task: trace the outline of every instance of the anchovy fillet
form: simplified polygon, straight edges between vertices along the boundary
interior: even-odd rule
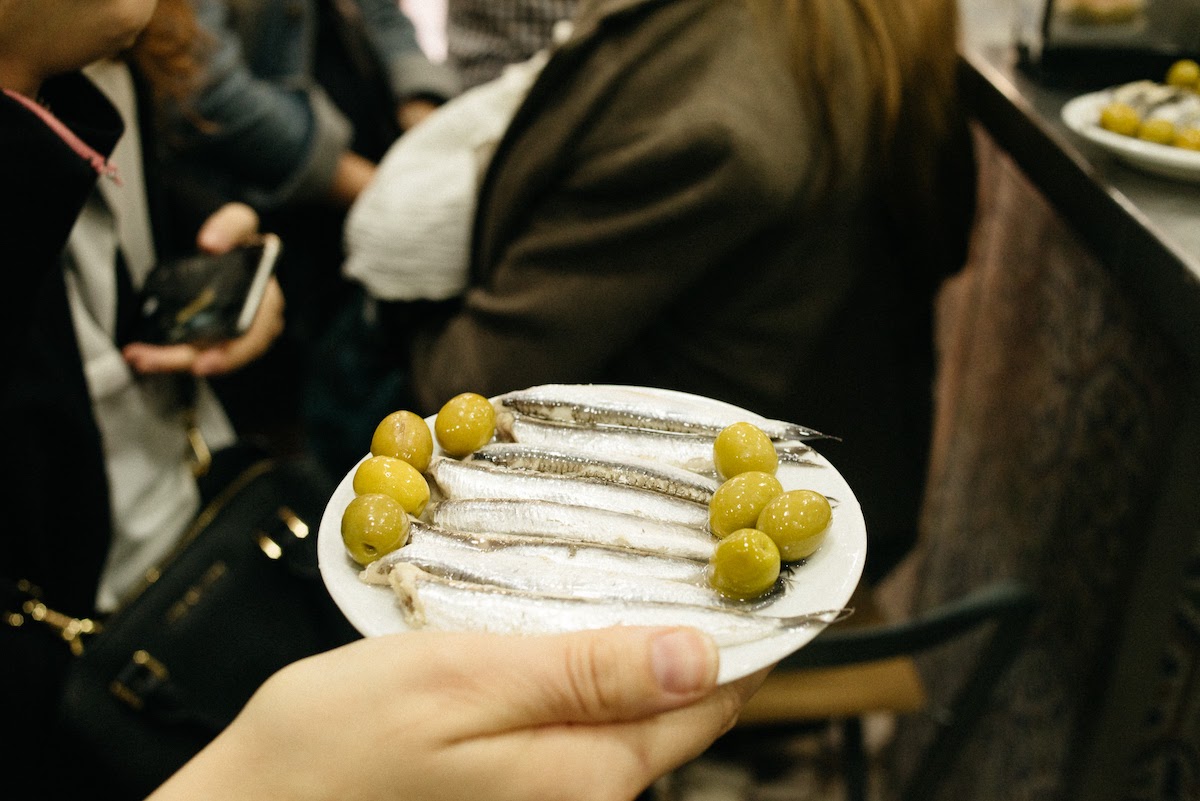
[[[551,634],[621,625],[668,626],[690,626],[708,632],[720,647],[756,641],[785,631],[832,622],[843,617],[847,610],[830,610],[804,615],[780,618],[752,612],[676,603],[568,597],[531,593],[483,584],[464,582],[433,575],[412,564],[398,562],[386,574],[386,580],[395,593],[406,622],[411,627],[455,631],[479,630],[507,634]]]
[[[592,427],[552,421],[505,410],[497,413],[496,422],[498,432],[503,439],[533,447],[562,448],[599,457],[619,459],[644,459],[656,461],[710,477],[714,476],[713,451],[715,435],[658,431],[634,428],[612,427]],[[801,442],[776,443],[776,450],[781,462],[816,465],[812,448]]]
[[[718,606],[724,605],[720,596],[704,582],[703,570],[692,582],[658,578],[639,571],[621,570],[599,570],[583,562],[558,561],[543,555],[503,550],[491,552],[477,549],[450,546],[425,538],[418,538],[368,566],[366,572],[378,576],[392,570],[399,564],[412,564],[431,574],[466,582],[485,584],[533,593],[599,599],[620,599]],[[382,583],[368,575],[365,580]]]
[[[755,424],[774,440],[783,441],[826,438],[824,434],[803,426],[763,417],[723,404],[693,396],[679,396],[646,392],[635,388],[614,386],[548,384],[498,396],[494,403],[501,409],[510,409],[525,415],[576,425],[628,427],[648,430],[715,435],[732,423],[745,421]]]
[[[564,447],[552,448],[513,443],[496,443],[483,446],[469,458],[506,468],[532,471],[542,473],[592,479],[660,492],[700,504],[708,504],[719,484],[714,479],[652,459],[637,457],[611,458],[572,450]]]
[[[427,470],[443,496],[450,499],[469,498],[505,498],[531,501],[538,500],[567,503],[645,516],[653,519],[703,528],[708,523],[708,510],[706,505],[641,488],[574,477],[542,475],[500,468],[480,461],[465,461],[435,456]]]
[[[540,558],[575,569],[646,576],[660,580],[695,584],[707,581],[707,563],[694,559],[633,549],[616,545],[584,542],[575,540],[512,534],[455,531],[414,519],[411,524],[409,543],[450,550],[469,549],[484,553],[499,553]],[[388,560],[391,554],[383,556],[380,561]]]
[[[434,525],[453,530],[487,535],[495,533],[573,541],[579,543],[610,546],[707,562],[716,547],[716,540],[706,528],[653,519],[640,515],[561,502],[480,497],[443,500],[430,505],[425,515]]]

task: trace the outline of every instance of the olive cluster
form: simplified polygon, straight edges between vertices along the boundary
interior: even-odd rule
[[[719,593],[734,600],[751,600],[764,594],[776,584],[783,562],[793,562],[812,556],[824,539],[832,519],[832,506],[823,494],[809,489],[785,490],[775,474],[778,468],[778,457],[774,444],[762,430],[749,423],[736,423],[721,431],[714,441],[714,466],[723,482],[714,493],[709,508],[709,528],[720,539],[710,562],[710,583]]]
[[[492,439],[495,431],[495,413],[490,401],[476,393],[462,393],[446,402],[437,415],[432,433],[426,420],[412,411],[400,410],[387,415],[377,426],[372,438],[369,457],[360,462],[353,476],[354,497],[347,506],[341,521],[341,533],[347,552],[354,561],[364,566],[401,547],[407,542],[412,517],[420,517],[430,498],[430,488],[424,474],[432,457],[435,437],[444,453],[457,458],[471,453]]]
[[[1117,96],[1101,108],[1099,123],[1101,127],[1114,133],[1164,145],[1200,151],[1200,117],[1193,113],[1175,120],[1162,115],[1154,116],[1152,109],[1122,96],[1118,90]],[[1164,86],[1178,91],[1168,96],[1176,103],[1180,97],[1189,97],[1191,93],[1200,94],[1200,63],[1190,59],[1182,59],[1174,63],[1166,73]],[[1153,87],[1152,82],[1137,82],[1138,87],[1143,84]]]

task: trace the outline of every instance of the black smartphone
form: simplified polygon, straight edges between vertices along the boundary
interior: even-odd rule
[[[257,311],[281,250],[281,241],[275,234],[263,234],[255,241],[219,255],[201,253],[159,264],[149,274],[142,291],[141,318],[138,340],[154,344],[210,343],[240,336],[248,329]]]

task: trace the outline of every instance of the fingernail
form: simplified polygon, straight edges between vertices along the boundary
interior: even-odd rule
[[[715,681],[717,669],[718,655],[716,647],[712,640],[695,631],[683,629],[665,632],[657,636],[652,643],[652,666],[660,687],[667,692],[678,694],[688,694],[710,687]]]
[[[202,250],[209,252],[214,252],[227,250],[231,247],[231,243],[227,242],[228,238],[222,231],[212,228],[206,228],[201,231],[198,237],[198,247]]]

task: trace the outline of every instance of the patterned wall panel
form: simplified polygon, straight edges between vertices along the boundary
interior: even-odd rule
[[[1146,518],[1184,389],[1181,365],[1160,335],[1138,313],[1107,272],[1004,153],[980,133],[981,211],[969,266],[947,284],[939,303],[939,370],[935,440],[913,604],[919,610],[1001,577],[1025,578],[1038,590],[1041,609],[1026,648],[999,688],[997,699],[939,798],[1008,801],[1064,799],[1079,738],[1094,718],[1090,699],[1103,688],[1111,653],[1111,633],[1127,599],[1129,570],[1141,557]],[[1157,710],[1139,736],[1143,744],[1136,776],[1130,778],[1129,800],[1196,798],[1200,637],[1197,591],[1200,573],[1193,563],[1191,585],[1183,598],[1162,672],[1145,691],[1156,694]],[[920,663],[936,702],[950,698],[971,644],[928,656]],[[895,745],[894,770],[902,776],[927,738],[931,722],[917,718],[902,722]]]

